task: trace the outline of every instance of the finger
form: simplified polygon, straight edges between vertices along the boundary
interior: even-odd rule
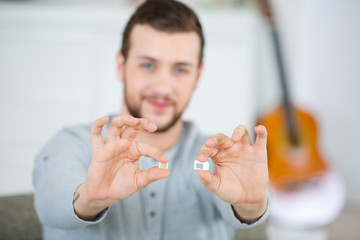
[[[267,141],[267,131],[264,125],[259,125],[255,127],[256,138],[255,145],[261,147],[266,147]]]
[[[209,171],[205,171],[201,170],[202,171],[197,171],[198,174],[200,178],[200,180],[210,191],[214,193],[218,192],[219,187],[220,183],[220,180],[218,176],[216,176]]]
[[[168,177],[170,175],[170,171],[167,169],[161,169],[157,167],[153,167],[146,170],[141,170],[138,174],[136,180],[138,189],[140,189],[144,188],[149,184],[157,180],[163,179]]]
[[[134,139],[137,135],[139,131],[143,130],[147,130],[148,132],[152,132],[156,131],[157,127],[155,124],[146,119],[140,118],[139,117],[137,125],[132,126],[128,126],[124,127],[122,132],[121,133],[121,138],[132,139]]]
[[[234,145],[233,144],[232,140],[227,136],[221,133],[219,133],[211,137],[209,137],[205,143],[206,146],[211,148],[215,147],[220,148],[225,148],[225,149],[229,148]]]
[[[102,144],[103,144],[102,132],[103,126],[107,124],[109,122],[109,118],[106,116],[96,120],[93,125],[91,129],[91,138],[93,146],[98,146]]]
[[[225,149],[230,148],[234,144],[230,138],[225,135],[221,133],[215,135],[208,138],[204,144],[200,149],[198,155],[198,160],[201,162],[206,162],[209,157],[212,158],[218,153],[219,149]]]
[[[239,142],[245,144],[251,144],[251,141],[248,130],[247,129],[245,126],[241,125],[241,126],[236,127],[233,132],[232,139],[232,141],[237,142]]]
[[[141,156],[143,156],[151,158],[159,162],[165,163],[168,162],[169,158],[160,150],[150,145],[143,143],[136,143],[137,148]]]
[[[210,158],[211,158],[215,156],[218,152],[218,149],[214,148],[209,148],[204,145],[200,148],[200,149],[198,153],[197,160],[201,162],[206,162],[210,156]]]
[[[121,133],[124,126],[135,126],[138,122],[139,120],[129,115],[124,115],[126,116],[119,116],[114,118],[111,122],[106,139],[107,142],[107,140],[119,138]]]

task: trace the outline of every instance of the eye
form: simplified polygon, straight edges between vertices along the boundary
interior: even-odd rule
[[[176,67],[175,70],[176,73],[182,74],[186,73],[186,70],[180,67]]]
[[[142,64],[142,67],[146,69],[153,69],[154,68],[154,64],[150,63],[146,63]]]

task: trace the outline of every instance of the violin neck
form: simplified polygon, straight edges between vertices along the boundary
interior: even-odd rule
[[[269,0],[258,0],[258,2],[261,12],[268,22],[271,28],[272,42],[273,42],[277,66],[283,97],[283,103],[284,107],[288,133],[289,139],[291,144],[296,145],[299,143],[299,137],[298,130],[296,125],[289,93],[287,85],[287,81],[286,74],[281,47],[280,41],[273,10],[271,4]]]
[[[289,92],[287,84],[287,80],[285,68],[281,50],[279,35],[274,23],[272,26],[272,38],[274,46],[276,60],[277,64],[277,68],[282,92],[283,102],[284,107],[287,126],[288,133],[290,142],[293,145],[297,145],[299,142],[299,137],[298,130],[296,124],[291,101]]]

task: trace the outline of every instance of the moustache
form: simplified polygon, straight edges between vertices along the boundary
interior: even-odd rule
[[[154,95],[144,95],[143,97],[142,95],[142,100],[148,99],[147,100],[155,101],[162,104],[175,104],[175,101],[168,96]]]

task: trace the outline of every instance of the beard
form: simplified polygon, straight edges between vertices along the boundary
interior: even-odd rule
[[[126,89],[126,84],[124,84],[124,98],[125,104],[131,116],[135,117],[136,118],[144,118],[141,107],[142,102],[144,102],[146,97],[142,95],[138,105],[134,105],[127,93]],[[176,112],[176,105],[177,104],[172,101],[171,101],[174,111],[173,115],[170,121],[163,126],[158,128],[156,131],[158,133],[165,132],[167,131],[174,126],[181,117],[185,108],[181,111]]]

